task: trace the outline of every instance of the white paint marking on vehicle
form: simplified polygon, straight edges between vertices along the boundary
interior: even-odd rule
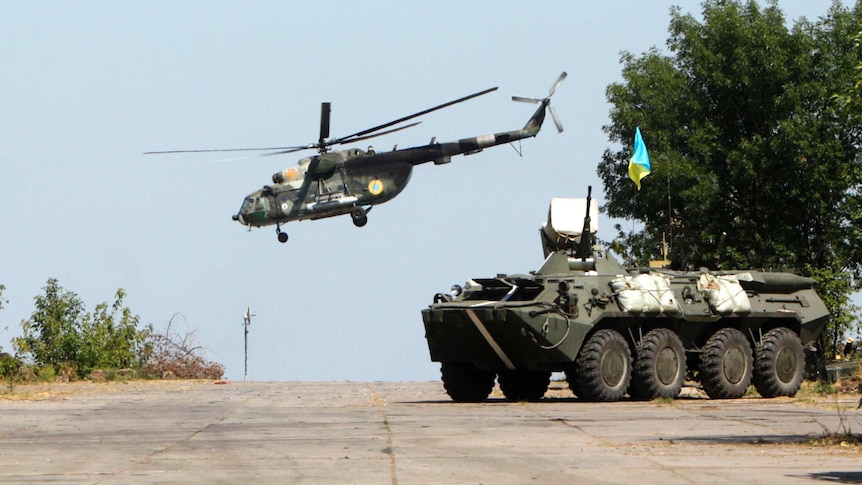
[[[488,343],[503,362],[509,370],[515,370],[515,367],[511,361],[496,342],[482,323],[471,307],[465,310],[471,320]]]

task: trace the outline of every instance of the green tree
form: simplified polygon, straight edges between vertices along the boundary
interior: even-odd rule
[[[2,347],[0,347],[0,377],[6,381],[9,391],[13,390],[15,381],[18,379],[19,375],[20,365],[17,359],[5,352],[2,352]],[[0,284],[0,311],[9,302],[3,298],[3,291],[6,289],[4,285]]]
[[[23,336],[15,339],[13,343],[19,353],[31,356],[34,363],[40,367],[52,366],[56,369],[65,366],[75,366],[78,361],[81,348],[81,323],[86,313],[84,305],[75,293],[64,290],[56,279],[50,278],[43,289],[45,293],[34,298],[35,309],[28,320],[22,321]]]
[[[862,61],[854,67],[857,74],[855,83],[854,83],[835,95],[836,100],[844,105],[851,115],[857,118],[862,118]],[[862,31],[858,31],[853,40],[858,53],[862,58]]]
[[[611,142],[622,145],[618,151],[607,150],[598,169],[608,199],[604,209],[609,216],[640,221],[639,230],[620,233],[613,245],[629,248],[629,261],[643,263],[658,256],[663,235],[669,241],[672,266],[681,269],[707,267],[794,267],[800,272],[827,279],[827,286],[842,297],[829,299],[834,318],[830,330],[839,335],[860,323],[847,304],[852,280],[862,273],[862,152],[862,118],[854,115],[852,106],[835,98],[859,80],[860,52],[853,39],[862,24],[862,0],[852,9],[835,2],[816,23],[802,19],[789,29],[775,0],[761,8],[756,1],[708,0],[702,4],[702,21],[672,8],[667,55],[654,48],[638,56],[622,53],[623,82],[608,86],[607,97],[612,106],[609,124],[603,128]],[[640,192],[626,176],[635,128],[639,126],[651,154],[652,173],[643,180]],[[726,238],[721,254],[715,254],[724,233]]]
[[[6,289],[4,285],[0,284],[0,310],[4,309],[4,305],[8,303],[8,300],[4,300],[3,293]],[[0,351],[2,351],[2,346],[0,346]]]
[[[144,339],[144,332],[137,329],[140,317],[132,314],[129,308],[123,306],[123,301],[126,295],[125,291],[121,288],[116,291],[114,304],[109,308],[106,302],[98,304],[93,312],[85,318],[81,325],[82,337],[81,356],[78,363],[81,373],[86,374],[93,369],[117,369],[134,367],[138,362],[139,347]]]
[[[110,306],[105,302],[98,304],[93,313],[87,313],[83,303],[76,294],[62,289],[56,279],[49,279],[44,290],[46,294],[35,297],[35,309],[30,318],[22,322],[23,336],[15,339],[14,344],[19,353],[30,356],[35,364],[42,367],[51,366],[55,369],[72,371],[78,377],[85,377],[94,369],[114,369],[134,367],[138,365],[138,353],[145,336],[144,332],[137,329],[140,318],[123,305],[126,294],[124,289],[117,289],[114,303]]]

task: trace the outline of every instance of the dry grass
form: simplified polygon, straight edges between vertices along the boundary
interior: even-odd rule
[[[6,388],[0,392],[0,401],[26,401],[63,400],[75,396],[84,396],[115,392],[176,392],[190,390],[203,385],[210,385],[220,381],[206,380],[134,380],[95,382],[85,380],[69,382],[37,383],[26,383],[16,384],[11,392]]]

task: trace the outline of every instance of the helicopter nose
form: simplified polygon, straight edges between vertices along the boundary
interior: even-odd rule
[[[233,214],[232,216],[232,220],[237,221],[238,221],[242,224],[245,224],[245,222],[241,214]]]

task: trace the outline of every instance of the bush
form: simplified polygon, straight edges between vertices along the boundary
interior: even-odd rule
[[[49,279],[44,289],[44,294],[35,298],[35,309],[28,320],[22,322],[23,336],[12,340],[17,354],[27,360],[27,365],[15,367],[10,363],[6,368],[0,359],[0,376],[5,377],[17,374],[18,379],[49,381],[68,381],[84,378],[99,380],[127,379],[136,375],[136,369],[148,377],[162,378],[219,379],[225,373],[222,364],[208,361],[200,355],[204,348],[194,345],[193,332],[177,333],[174,328],[174,320],[181,314],[174,314],[163,333],[155,332],[151,325],[142,330],[138,329],[139,317],[122,304],[126,294],[122,287],[116,291],[114,304],[100,303],[91,314],[86,311],[83,303],[76,294],[63,289],[56,279]],[[3,305],[2,294],[3,288],[0,284],[0,309]]]
[[[143,350],[141,358],[141,370],[144,374],[154,378],[211,379],[220,379],[224,374],[224,365],[209,361],[199,354],[205,349],[194,344],[194,333],[187,330],[181,334],[174,329],[176,319],[184,317],[178,313],[171,317],[164,332],[159,333],[150,328],[144,340]]]
[[[139,317],[122,305],[126,294],[122,287],[116,291],[114,303],[109,307],[107,302],[100,303],[92,313],[87,313],[83,303],[76,294],[63,289],[56,279],[49,279],[44,289],[46,294],[35,297],[35,310],[29,319],[22,322],[23,336],[13,340],[13,345],[21,355],[31,358],[34,364],[44,370],[51,369],[63,381],[87,377],[93,369],[114,369],[131,367],[137,365],[138,351],[146,333],[138,330]]]

